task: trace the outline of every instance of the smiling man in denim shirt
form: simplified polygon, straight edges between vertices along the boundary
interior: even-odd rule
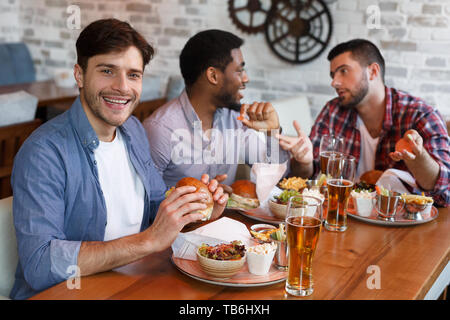
[[[195,202],[203,198],[204,194],[195,192],[195,187],[179,187],[164,200],[166,186],[155,168],[150,155],[148,141],[144,130],[137,118],[130,116],[138,103],[142,89],[142,77],[145,66],[153,56],[153,48],[127,23],[114,19],[106,19],[93,22],[82,31],[77,41],[78,60],[73,71],[81,94],[69,110],[38,128],[24,144],[16,157],[11,180],[14,194],[13,210],[19,253],[19,262],[16,272],[16,280],[10,296],[15,299],[25,299],[72,276],[73,265],[78,266],[81,276],[102,272],[133,262],[145,256],[168,248],[185,225],[191,222],[202,219],[203,215],[192,211],[206,208],[205,204]],[[208,184],[215,201],[212,218],[216,218],[223,212],[227,199],[217,182],[204,175],[201,179]]]

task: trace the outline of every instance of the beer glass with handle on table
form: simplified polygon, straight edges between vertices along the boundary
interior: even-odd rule
[[[327,216],[324,223],[326,230],[342,232],[347,229],[347,207],[350,194],[353,188],[356,169],[356,161],[355,157],[348,155],[331,155],[328,162],[327,169],[327,178],[328,200]]]
[[[286,220],[286,237],[288,248],[288,276],[286,280],[285,290],[288,294],[296,296],[308,296],[312,294],[314,289],[313,285],[312,264],[313,258],[317,245],[321,229],[323,217],[322,214],[322,200],[311,196],[298,195],[290,198],[287,208]]]
[[[322,135],[320,143],[320,150],[319,154],[320,158],[320,169],[322,174],[327,174],[327,167],[328,161],[331,155],[339,154],[337,155],[343,155],[344,149],[344,142],[343,137],[336,136],[332,135]]]

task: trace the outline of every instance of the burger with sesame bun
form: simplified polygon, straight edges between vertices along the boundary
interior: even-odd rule
[[[187,186],[192,186],[196,187],[196,192],[201,192],[206,194],[207,198],[200,200],[194,203],[203,203],[207,205],[207,208],[202,210],[197,210],[191,213],[200,213],[205,217],[201,220],[204,221],[209,220],[211,216],[213,210],[214,204],[213,196],[209,190],[207,185],[201,181],[195,178],[191,177],[185,177],[178,181],[176,185],[166,192],[166,199],[172,191],[176,188]]]
[[[252,182],[248,180],[239,180],[234,182],[231,186],[232,190],[233,190],[230,196],[228,203],[228,207],[246,209],[251,209],[259,207],[260,204],[256,192],[256,185]]]

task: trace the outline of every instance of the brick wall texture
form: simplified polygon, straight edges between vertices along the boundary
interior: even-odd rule
[[[246,90],[245,101],[270,100],[301,94],[307,95],[315,116],[327,101],[335,96],[329,76],[329,64],[326,58],[328,51],[337,43],[357,37],[367,38],[379,46],[387,62],[386,79],[387,84],[421,97],[437,107],[445,118],[450,119],[450,0],[326,0],[333,18],[333,35],[327,48],[321,56],[307,64],[295,65],[284,62],[271,52],[262,33],[251,35],[241,32],[231,21],[228,14],[228,1],[224,0],[81,0],[77,1],[61,0],[0,0],[0,42],[11,41],[25,41],[29,47],[36,66],[38,79],[48,79],[58,68],[72,68],[76,60],[75,42],[81,30],[69,28],[67,22],[71,15],[67,10],[70,5],[77,5],[80,9],[81,28],[97,19],[111,17],[128,21],[155,46],[157,54],[145,73],[166,76],[179,74],[178,58],[181,49],[188,38],[200,30],[218,28],[233,32],[245,39],[243,51],[250,80]],[[373,20],[373,5],[379,11],[378,20]],[[374,28],[367,25],[368,20],[380,22]]]

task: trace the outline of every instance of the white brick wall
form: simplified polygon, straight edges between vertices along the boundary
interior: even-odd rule
[[[15,42],[20,41],[22,35],[22,31],[19,25],[19,11],[20,9],[19,2],[14,0],[0,0],[0,42]]]
[[[69,30],[66,26],[68,4],[78,4],[81,9],[82,27],[99,18],[114,17],[131,22],[156,47],[157,55],[146,72],[153,74],[179,74],[178,57],[180,50],[189,37],[199,31],[209,28],[219,28],[234,32],[246,40],[243,51],[250,80],[246,94],[245,101],[278,98],[298,94],[306,94],[314,109],[314,116],[321,109],[325,102],[333,97],[334,93],[330,86],[329,65],[326,56],[331,47],[342,41],[357,37],[364,37],[376,43],[382,51],[387,61],[387,83],[421,97],[437,107],[444,116],[450,119],[450,13],[450,0],[327,0],[334,20],[334,34],[326,51],[317,59],[310,63],[302,65],[292,65],[282,61],[270,51],[263,34],[247,35],[235,27],[229,19],[226,0],[82,0],[75,1],[63,0],[0,0],[0,41],[16,41],[23,40],[28,43],[37,67],[39,80],[50,77],[54,68],[61,67],[71,68],[75,61],[75,42],[80,30]],[[381,29],[368,30],[366,26],[368,5],[378,5],[381,13]]]

